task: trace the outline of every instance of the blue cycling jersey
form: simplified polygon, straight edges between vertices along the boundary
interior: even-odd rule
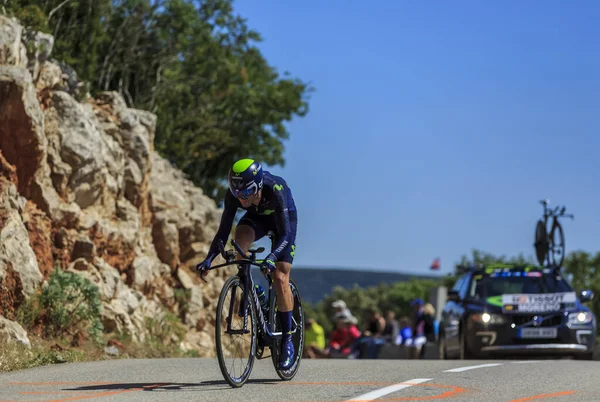
[[[271,228],[278,234],[278,241],[273,253],[278,260],[281,252],[294,240],[295,234],[292,226],[289,222],[297,220],[297,212],[295,203],[292,195],[291,190],[284,179],[264,170],[261,199],[258,205],[252,205],[248,208],[244,208],[236,197],[228,190],[224,202],[224,208],[219,228],[211,244],[208,255],[211,260],[219,254],[217,242],[221,240],[224,244],[228,239],[236,212],[240,208],[247,211],[245,217],[259,216],[262,217],[272,215],[274,216],[274,227]]]

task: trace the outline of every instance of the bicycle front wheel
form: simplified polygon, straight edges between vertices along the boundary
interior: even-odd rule
[[[292,336],[292,342],[294,346],[295,356],[294,363],[286,370],[279,369],[279,360],[281,348],[281,341],[275,341],[272,350],[272,361],[279,377],[283,380],[291,380],[296,374],[299,368],[303,352],[304,342],[304,312],[299,289],[295,281],[290,276],[289,284],[292,291],[294,306],[292,316],[292,330],[296,329]],[[281,326],[280,321],[278,317],[276,305],[270,312],[270,322],[276,323],[276,328],[275,332],[281,332]]]
[[[242,387],[248,379],[252,370],[257,346],[257,332],[256,313],[249,294],[244,294],[243,284],[239,277],[233,276],[228,279],[224,285],[218,301],[215,329],[216,350],[220,369],[225,380],[232,387]],[[243,298],[248,298],[248,320],[245,328],[244,324],[244,317],[239,317]],[[247,334],[242,330],[247,329]]]

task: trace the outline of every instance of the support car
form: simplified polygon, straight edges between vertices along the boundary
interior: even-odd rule
[[[592,291],[584,290],[577,294],[565,278],[560,268],[552,267],[505,265],[490,265],[465,268],[449,294],[441,315],[439,347],[441,357],[466,359],[480,357],[538,355],[561,356],[572,356],[578,359],[592,359],[596,342],[596,316],[583,303],[590,301],[594,296]]]

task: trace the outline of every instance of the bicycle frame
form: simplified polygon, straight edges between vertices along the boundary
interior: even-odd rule
[[[235,260],[235,252],[231,251],[225,252],[222,243],[218,244],[222,255],[226,260],[226,263],[220,264],[209,268],[208,271],[232,265],[238,265],[239,269],[237,275],[241,280],[243,285],[245,295],[251,292],[252,296],[251,302],[254,306],[258,316],[260,326],[259,328],[263,334],[262,338],[265,346],[272,346],[274,341],[281,340],[282,336],[282,332],[274,332],[275,328],[275,322],[269,323],[263,314],[250,270],[251,266],[256,266],[260,268],[261,264],[256,263],[256,253],[264,251],[264,247],[257,250],[251,250],[252,257],[247,256],[235,240],[231,240],[232,244],[243,259]],[[244,327],[240,330],[231,330],[231,321],[233,312],[236,288],[232,288],[232,299],[229,308],[229,313],[227,319],[227,334],[246,334],[250,332],[247,327],[248,311],[248,297],[243,297],[238,316],[244,317]],[[269,283],[269,309],[274,309],[275,299],[272,295],[272,274],[262,271]],[[297,325],[293,325],[292,334],[298,329]]]

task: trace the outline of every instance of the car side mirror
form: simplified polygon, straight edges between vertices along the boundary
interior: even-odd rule
[[[450,290],[449,292],[448,290],[447,299],[450,301],[458,302],[460,299],[458,291],[454,290]]]
[[[587,302],[592,300],[594,296],[594,295],[593,291],[589,290],[582,290],[580,293],[580,301],[583,302]]]

